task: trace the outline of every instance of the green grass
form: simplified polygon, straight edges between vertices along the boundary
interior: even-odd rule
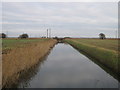
[[[84,43],[92,45],[103,48],[113,50],[118,51],[118,40],[113,40],[105,39],[107,40],[94,39],[76,39],[74,40],[82,43]]]
[[[117,41],[115,40],[116,41],[112,40],[102,40],[96,39],[98,40],[94,39],[68,39],[64,41],[70,44],[74,47],[80,51],[84,52],[88,55],[94,58],[96,59],[94,60],[97,60],[108,67],[114,71],[118,73],[118,51],[117,53],[118,49],[116,49],[116,45],[118,48],[117,44]]]
[[[2,48],[3,50],[7,49],[11,49],[17,47],[23,47],[31,43],[36,42],[47,40],[49,39],[2,39]]]

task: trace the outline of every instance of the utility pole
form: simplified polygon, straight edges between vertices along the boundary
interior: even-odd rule
[[[118,38],[118,33],[116,29],[116,38]]]
[[[49,38],[51,38],[51,28],[49,28]]]
[[[48,28],[47,30],[47,39],[48,37]]]

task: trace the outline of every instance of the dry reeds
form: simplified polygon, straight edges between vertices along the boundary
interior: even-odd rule
[[[5,86],[6,84],[15,80],[20,77],[19,76],[18,74],[17,76],[17,73],[22,71],[26,69],[28,69],[39,62],[40,60],[40,58],[44,57],[44,55],[48,53],[53,46],[55,45],[56,41],[57,40],[50,39],[52,40],[48,40],[41,42],[30,43],[30,44],[24,47],[18,48],[11,50],[11,52],[6,54],[3,54],[2,57],[3,57],[2,60],[2,67],[3,65],[2,74],[2,85]],[[13,77],[14,75],[14,78],[11,79],[11,77]]]

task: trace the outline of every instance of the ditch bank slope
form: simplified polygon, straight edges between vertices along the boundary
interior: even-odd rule
[[[52,39],[50,39],[45,41],[39,42],[37,42],[31,43],[24,47],[12,49],[9,53],[5,54],[2,55],[2,87],[9,87],[9,83],[14,83],[19,77],[21,72],[26,70],[37,64],[41,59],[42,58],[53,48],[57,41]]]
[[[113,50],[106,49],[101,47],[99,47],[92,45],[76,41],[77,40],[67,39],[64,41],[66,42],[78,50],[81,51],[85,53],[89,56],[97,60],[101,63],[105,65],[105,66],[109,68],[116,73],[117,73],[120,74],[119,71],[120,73],[120,70],[117,68],[119,68],[118,61],[119,60],[118,57],[118,52]]]

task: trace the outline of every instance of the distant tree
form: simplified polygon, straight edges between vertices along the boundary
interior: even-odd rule
[[[8,36],[4,33],[1,33],[0,36],[0,38],[6,38]]]
[[[101,39],[106,39],[105,34],[101,33],[99,35],[100,40]]]
[[[23,34],[18,37],[20,38],[29,38],[28,34]]]
[[[44,36],[40,37],[43,38],[47,38]]]
[[[56,36],[52,39],[58,39],[58,37]]]
[[[66,38],[72,38],[70,37],[63,37]]]

